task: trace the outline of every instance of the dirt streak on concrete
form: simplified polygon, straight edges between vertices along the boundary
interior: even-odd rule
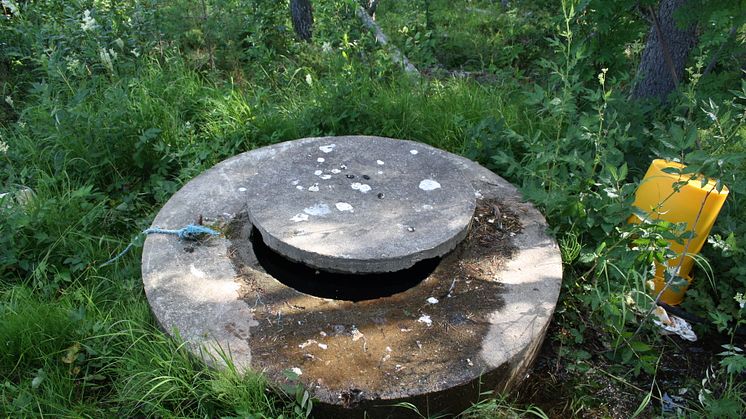
[[[235,228],[233,259],[244,288],[242,293],[259,325],[251,329],[252,364],[275,380],[283,381],[285,370],[301,371],[301,382],[321,391],[315,396],[332,404],[341,398],[345,404],[353,404],[358,399],[393,399],[429,391],[437,391],[454,385],[454,368],[460,368],[463,381],[471,380],[487,367],[480,364],[478,353],[490,323],[486,317],[504,304],[501,295],[502,285],[494,279],[503,262],[516,250],[509,239],[522,229],[517,217],[494,201],[480,200],[467,238],[443,260],[432,274],[416,287],[389,297],[360,302],[338,301],[309,296],[284,286],[261,271],[255,260],[242,260],[239,248],[246,246],[246,228]],[[315,382],[307,382],[304,377],[315,377]]]

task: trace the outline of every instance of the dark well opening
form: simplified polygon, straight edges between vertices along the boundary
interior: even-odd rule
[[[357,301],[367,300],[390,296],[414,287],[430,275],[438,265],[442,258],[427,259],[419,262],[410,268],[394,272],[366,274],[357,274],[330,272],[316,269],[299,262],[292,261],[271,249],[265,244],[259,231],[253,227],[250,238],[254,253],[259,264],[267,273],[282,283],[303,293],[318,297],[340,300]]]

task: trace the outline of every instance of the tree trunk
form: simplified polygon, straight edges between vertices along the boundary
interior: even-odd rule
[[[656,98],[665,101],[667,97],[677,86],[683,75],[686,62],[690,52],[696,43],[696,35],[694,25],[681,29],[677,26],[674,17],[675,13],[689,0],[660,0],[657,16],[650,7],[653,21],[637,72],[637,81],[632,92],[632,97],[636,99]]]
[[[367,0],[367,5],[366,10],[371,17],[375,20],[375,15],[377,7],[379,0]]]
[[[432,19],[430,7],[430,0],[424,0],[425,12],[425,17],[426,29],[431,31],[432,27]]]
[[[313,17],[312,12],[312,8],[310,0],[290,0],[290,8],[292,21],[294,30],[299,39],[305,41],[310,42],[312,35]]]
[[[361,6],[357,6],[356,13],[366,27],[373,32],[377,42],[388,49],[393,62],[402,65],[407,73],[412,74],[420,75],[420,74],[416,67],[410,63],[406,56],[403,55],[400,50],[390,43],[387,37],[383,32],[379,25],[368,15],[366,10]]]

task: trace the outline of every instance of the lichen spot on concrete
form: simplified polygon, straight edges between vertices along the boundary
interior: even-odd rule
[[[305,208],[303,211],[306,214],[314,216],[323,216],[329,214],[331,211],[328,205],[324,203],[318,203],[310,207]]]
[[[246,192],[247,190],[247,188],[241,187],[237,189],[239,190],[237,191],[242,192]]]
[[[320,150],[325,153],[329,153],[333,151],[333,150],[336,146],[336,144],[330,144],[328,145],[320,146],[319,149]]]
[[[385,164],[384,161],[380,160],[378,160],[375,162],[379,165],[383,165]]]
[[[290,220],[297,223],[298,222],[306,221],[309,219],[309,215],[308,214],[300,213],[292,217]]]
[[[432,325],[432,321],[429,315],[427,315],[423,314],[417,321],[425,324],[429,327]]]
[[[191,264],[189,268],[190,268],[190,273],[194,276],[198,278],[205,278],[206,276],[206,274],[202,271],[197,268],[192,264]]]
[[[437,181],[430,179],[423,179],[419,184],[419,188],[425,191],[431,191],[436,189],[441,188],[441,186]]]
[[[294,180],[290,183],[295,186],[296,185],[298,185],[300,181],[298,180]]]
[[[422,206],[422,209],[427,210],[432,210],[433,208],[433,206],[428,204],[426,204]]]
[[[333,169],[332,168],[331,173],[336,174],[338,174],[342,171],[339,169],[335,169],[337,168]]]
[[[366,193],[372,189],[369,185],[360,183],[359,182],[355,182],[351,184],[351,188],[354,190],[358,190],[363,193]]]
[[[414,149],[412,149],[411,151],[410,149],[410,154],[415,155],[416,155],[418,154],[418,150]]]
[[[343,212],[347,211],[350,212],[354,212],[351,204],[344,202],[338,202],[334,205],[339,211]]]
[[[314,173],[314,175],[319,176],[321,176],[323,172],[322,170],[316,170]]]
[[[319,188],[318,183],[316,183],[307,189],[310,191],[313,192],[318,192],[319,190]]]
[[[318,159],[317,157],[317,162],[322,163],[326,160],[325,159],[320,157]]]
[[[322,174],[324,175],[318,176],[323,180],[327,180],[331,179],[331,175],[326,174]]]
[[[298,186],[297,184],[296,189],[300,190],[304,190],[304,187],[299,185]]]

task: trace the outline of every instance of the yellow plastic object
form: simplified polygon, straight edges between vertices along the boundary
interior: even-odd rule
[[[647,172],[636,193],[634,205],[648,213],[649,220],[660,219],[674,223],[686,223],[686,231],[694,231],[695,235],[688,247],[687,252],[678,274],[691,282],[691,273],[694,263],[693,255],[701,250],[729,192],[726,186],[718,193],[715,180],[710,180],[702,187],[702,176],[698,175],[681,187],[678,192],[674,190],[674,184],[689,179],[693,174],[669,174],[662,170],[668,167],[683,169],[685,165],[656,158],[652,163]],[[668,289],[662,296],[662,301],[672,305],[679,304],[682,300],[687,287],[678,290]],[[655,295],[664,287],[664,266],[656,266]],[[669,247],[678,254],[682,254],[688,240],[684,239],[682,244],[671,242]],[[678,267],[681,256],[668,262],[669,266]],[[698,221],[694,224],[703,202],[705,203]],[[632,216],[629,222],[641,222],[637,216]]]
[[[669,305],[677,305],[682,302],[688,286],[692,281],[692,276],[688,275],[681,275],[687,282],[687,286],[682,286],[677,289],[673,287],[668,287],[662,294],[660,301]],[[663,265],[656,264],[656,274],[654,278],[654,288],[651,292],[652,296],[656,298],[665,285]]]

